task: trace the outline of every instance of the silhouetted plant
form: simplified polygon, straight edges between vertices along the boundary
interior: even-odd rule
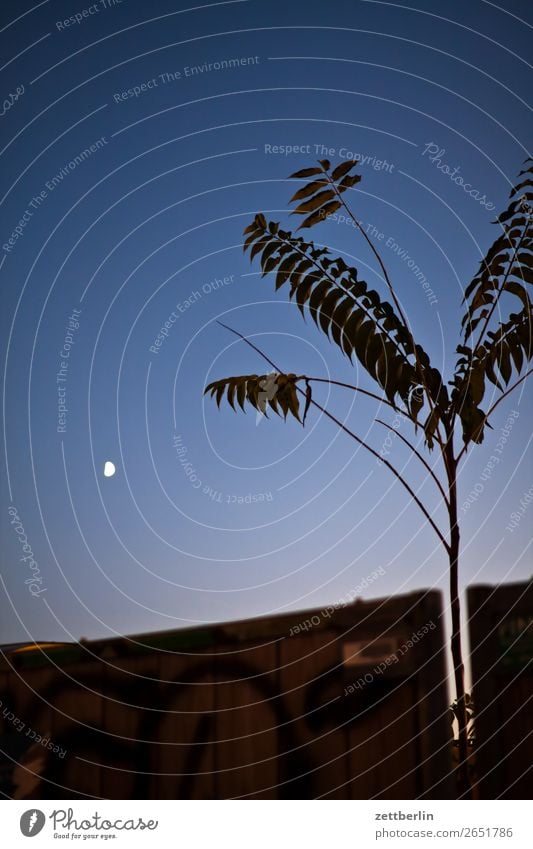
[[[325,158],[315,166],[293,173],[291,178],[306,181],[290,200],[298,203],[292,214],[305,216],[298,229],[309,229],[344,207],[377,261],[390,302],[360,279],[357,270],[339,257],[332,257],[330,250],[285,230],[259,213],[245,230],[244,250],[250,252],[251,261],[259,257],[263,276],[274,274],[276,291],[284,286],[302,314],[310,314],[314,322],[352,362],[355,356],[383,393],[376,394],[344,382],[280,371],[269,357],[242,334],[236,333],[267,361],[274,372],[230,377],[210,383],[204,391],[214,396],[219,406],[224,396],[235,410],[235,401],[244,411],[246,402],[265,415],[269,409],[286,418],[289,413],[304,424],[310,405],[319,409],[389,469],[409,493],[440,540],[449,558],[449,577],[452,624],[451,648],[457,697],[452,709],[458,724],[458,781],[461,796],[469,792],[468,749],[470,702],[464,690],[464,668],[462,659],[458,578],[460,536],[457,505],[457,474],[460,461],[471,444],[481,444],[493,410],[532,372],[527,366],[533,356],[532,313],[526,286],[533,283],[532,159],[521,173],[522,181],[512,190],[510,204],[497,220],[501,232],[481,263],[478,273],[466,288],[457,363],[453,377],[447,384],[425,350],[417,343],[379,252],[346,202],[346,196],[362,178],[352,173],[358,161],[344,161],[333,169]],[[444,485],[421,453],[405,437],[399,436],[418,458],[439,489],[449,517],[449,531],[443,533],[409,484],[392,464],[312,398],[313,383],[331,383],[365,395],[404,415],[416,430],[423,428],[425,446],[431,451],[436,445],[442,456],[446,478]],[[489,382],[502,394],[487,409],[481,408]],[[519,312],[509,312],[505,321],[500,320],[502,307],[514,301],[519,303]],[[457,427],[461,429],[463,445],[457,451],[453,443]]]

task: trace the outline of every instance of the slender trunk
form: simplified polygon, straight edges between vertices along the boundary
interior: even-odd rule
[[[445,452],[449,486],[450,551],[449,556],[450,569],[449,576],[451,612],[452,622],[451,649],[453,663],[457,705],[458,739],[459,748],[458,789],[459,795],[469,799],[471,789],[468,772],[468,752],[467,719],[464,682],[464,667],[462,655],[461,636],[460,604],[458,580],[460,538],[457,511],[457,491],[456,476],[457,464],[453,449],[453,436],[449,432]]]

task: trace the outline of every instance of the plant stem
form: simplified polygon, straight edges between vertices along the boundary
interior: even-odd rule
[[[356,385],[328,378],[310,377],[306,375],[306,379],[311,382],[323,383],[349,389],[372,398],[380,403],[390,407],[396,412],[408,419],[416,426],[421,424],[418,421],[411,417],[407,410],[403,410],[396,405],[385,398],[362,388]]]
[[[456,716],[458,723],[459,761],[458,772],[458,789],[460,797],[469,798],[471,790],[468,773],[468,752],[467,719],[464,680],[464,666],[462,654],[459,585],[459,564],[460,536],[457,511],[457,459],[454,455],[453,438],[453,430],[446,426],[448,440],[446,444],[444,457],[448,477],[449,493],[448,507],[450,526],[449,565],[449,586],[452,623],[451,648],[457,704]]]

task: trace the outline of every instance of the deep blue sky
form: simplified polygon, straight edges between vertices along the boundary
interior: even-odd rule
[[[228,2],[188,9],[187,3],[123,1],[114,5],[51,1],[42,3],[2,2],[2,98],[21,93],[2,117],[2,246],[27,213],[22,232],[8,251],[2,248],[2,354],[7,446],[2,455],[2,610],[0,640],[71,639],[164,629],[321,605],[343,598],[379,565],[386,573],[361,594],[367,598],[432,586],[446,588],[446,559],[423,518],[391,475],[313,411],[304,430],[294,422],[261,421],[203,401],[202,388],[210,378],[266,370],[257,355],[214,323],[218,317],[257,339],[283,369],[369,384],[272,285],[258,278],[241,251],[241,231],[258,209],[276,220],[287,215],[288,174],[311,163],[318,146],[388,161],[390,169],[361,164],[363,179],[352,201],[357,215],[405,250],[426,276],[437,299],[432,304],[404,260],[389,247],[382,250],[417,335],[449,378],[453,366],[462,292],[497,232],[491,212],[457,186],[423,153],[429,143],[500,211],[528,152],[531,26],[528,2],[418,2],[418,8],[378,2]],[[469,455],[460,476],[460,505],[479,481],[511,410],[519,412],[503,451],[463,521],[462,584],[519,580],[531,576],[527,512],[512,533],[505,529],[533,480],[529,442],[532,397],[518,394],[500,408],[484,445]],[[330,221],[312,235],[351,259],[371,285],[381,286],[372,257],[353,227]],[[318,396],[379,450],[388,433],[374,422],[375,406],[337,390]],[[58,434],[58,374],[68,318],[81,309],[68,363],[66,431]],[[7,511],[15,505],[47,591],[34,599],[24,582],[29,573]],[[186,77],[184,68],[247,56],[248,65]],[[424,480],[396,438],[391,455],[417,487]],[[183,309],[156,355],[149,348],[178,303]],[[178,433],[196,478],[191,484],[172,442]],[[310,145],[310,153],[267,153],[274,146]],[[73,169],[68,163],[100,138],[100,146]],[[116,463],[116,477],[103,478],[104,461]],[[435,508],[434,487],[424,484],[421,492]],[[155,79],[138,97],[118,97]],[[57,26],[86,9],[80,23]],[[45,185],[63,170],[63,179],[50,191]],[[246,495],[265,497],[246,504]],[[29,205],[43,191],[41,205]]]

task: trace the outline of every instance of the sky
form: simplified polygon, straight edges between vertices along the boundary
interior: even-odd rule
[[[3,415],[0,642],[110,637],[325,606],[355,594],[370,599],[432,587],[447,591],[447,558],[423,516],[391,473],[314,409],[305,425],[217,407],[202,396],[205,384],[221,376],[269,371],[256,353],[215,322],[226,322],[260,346],[282,369],[373,387],[368,377],[339,352],[242,253],[242,231],[257,211],[290,227],[288,199],[296,188],[287,176],[327,155],[334,163],[356,156],[362,178],[351,198],[356,216],[376,240],[417,338],[448,379],[453,374],[463,291],[498,232],[494,222],[529,152],[531,7],[523,0],[403,4],[365,0],[332,3],[241,0],[193,6],[169,1],[4,2],[2,6],[1,241]],[[461,585],[522,581],[531,577],[530,516],[520,505],[533,483],[530,445],[531,393],[524,386],[499,407],[483,445],[468,452],[458,482],[462,525]],[[314,396],[401,469],[444,529],[445,519],[436,488],[394,433],[413,438],[407,423],[344,389],[321,386]],[[312,237],[355,265],[368,284],[383,291],[379,269],[353,222],[336,219],[317,226]],[[438,164],[457,169],[473,192],[469,195]],[[103,477],[107,460],[116,466],[115,476]]]

